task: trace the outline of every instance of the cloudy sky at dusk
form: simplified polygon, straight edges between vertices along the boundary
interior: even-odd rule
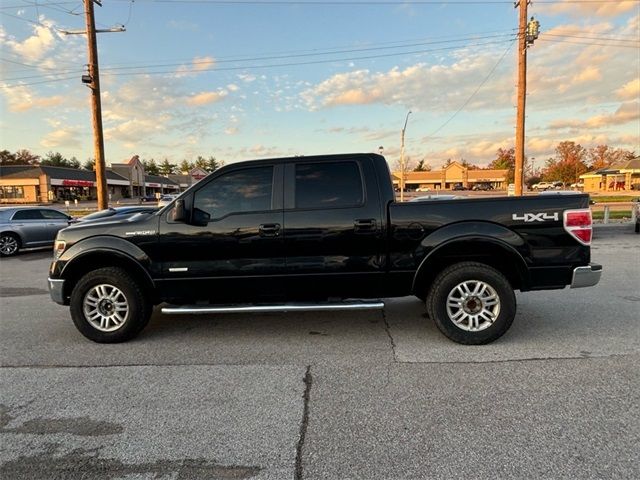
[[[169,160],[173,163],[211,155],[227,162],[269,156],[378,151],[380,145],[392,166],[399,154],[400,134],[407,112],[411,110],[406,137],[407,155],[437,167],[450,157],[487,165],[499,147],[510,148],[514,141],[518,10],[509,1],[447,2],[429,1],[363,2],[166,0],[104,0],[95,12],[99,29],[124,23],[127,32],[98,34],[107,163],[122,161],[137,153],[143,159]],[[597,1],[535,1],[528,10],[541,23],[541,35],[528,53],[527,141],[526,154],[541,164],[560,141],[573,140],[587,147],[603,144],[640,152],[640,1]],[[25,148],[42,156],[51,150],[83,161],[93,156],[88,89],[80,82],[87,56],[85,36],[62,34],[62,30],[84,29],[82,2],[78,0],[1,0],[0,149],[16,150]]]

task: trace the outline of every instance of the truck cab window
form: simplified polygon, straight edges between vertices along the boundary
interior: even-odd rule
[[[243,213],[270,210],[272,209],[272,196],[273,166],[266,167],[248,168],[227,173],[211,181],[195,193],[194,206],[210,214],[212,218],[221,218],[232,213]]]
[[[357,162],[341,162],[339,163],[319,163],[297,164],[295,174],[295,204],[298,209],[313,208],[351,207],[361,205],[363,201],[363,189],[360,171]]]

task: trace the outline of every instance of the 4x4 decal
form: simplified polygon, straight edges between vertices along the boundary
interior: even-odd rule
[[[525,213],[521,215],[515,214],[512,215],[512,220],[516,221],[519,220],[523,221],[527,223],[534,222],[543,222],[548,220],[552,220],[559,221],[559,214],[556,212],[551,214],[547,213]]]

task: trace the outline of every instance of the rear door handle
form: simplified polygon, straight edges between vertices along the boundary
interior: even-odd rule
[[[376,219],[356,219],[354,222],[354,229],[356,233],[375,233],[377,229]]]
[[[260,236],[265,237],[275,237],[280,235],[280,231],[281,227],[279,223],[272,223],[270,224],[261,224],[259,227],[259,232]]]

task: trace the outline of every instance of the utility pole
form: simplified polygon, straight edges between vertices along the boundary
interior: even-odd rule
[[[96,33],[125,32],[124,25],[104,30],[96,30],[95,25],[93,2],[102,7],[100,0],[83,0],[85,8],[86,31],[75,31],[61,30],[61,33],[68,35],[86,34],[88,46],[88,75],[83,75],[82,80],[91,90],[92,121],[93,125],[96,184],[98,200],[98,209],[108,209],[108,195],[107,188],[102,119],[99,74],[97,43]]]
[[[514,7],[520,7],[519,16],[518,39],[518,79],[516,131],[515,154],[515,170],[514,174],[515,192],[515,196],[522,196],[523,192],[525,153],[524,155],[525,137],[525,117],[526,95],[527,48],[533,44],[534,40],[538,38],[539,23],[532,18],[528,24],[527,21],[529,0],[518,0]]]
[[[94,134],[95,171],[98,202],[98,209],[100,210],[108,208],[108,196],[106,178],[106,173],[101,105],[99,72],[97,43],[94,14],[93,2],[95,1],[101,6],[96,0],[84,0],[87,32],[88,52],[89,61],[88,63],[90,82],[89,87],[91,91],[92,119]]]
[[[409,116],[413,112],[410,110],[407,114],[405,119],[405,123],[403,128],[401,132],[401,141],[400,164],[401,171],[400,188],[400,202],[404,201],[405,176],[405,168],[406,170],[405,161],[405,133]]]

